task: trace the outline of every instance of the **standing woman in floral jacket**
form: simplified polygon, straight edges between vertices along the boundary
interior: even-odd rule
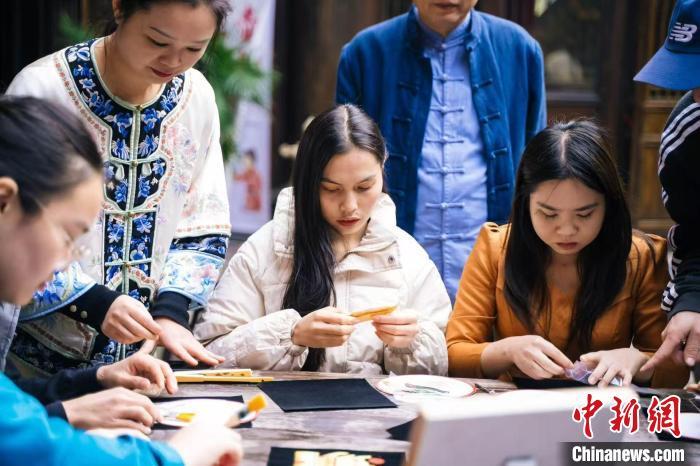
[[[193,68],[218,30],[230,7],[226,0],[113,0],[115,26],[109,35],[66,48],[30,64],[15,77],[7,93],[42,97],[67,106],[80,116],[92,132],[104,160],[105,184],[102,210],[97,222],[81,243],[81,257],[66,270],[55,274],[54,279],[23,311],[9,361],[24,375],[34,372],[52,373],[64,368],[120,360],[134,350],[133,344],[146,338],[158,341],[178,357],[193,365],[199,361],[214,365],[222,360],[196,342],[188,327],[188,309],[206,304],[223,263],[230,230],[217,109],[212,88],[202,75]]]

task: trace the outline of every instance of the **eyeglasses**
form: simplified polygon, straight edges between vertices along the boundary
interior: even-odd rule
[[[44,216],[54,229],[60,232],[64,246],[69,253],[70,254],[68,262],[73,261],[79,261],[84,259],[90,255],[91,251],[87,246],[76,244],[76,239],[72,238],[66,229],[61,225],[51,218],[45,205],[39,201],[35,199],[35,202],[42,212]],[[61,267],[57,267],[59,270],[64,268],[69,264],[61,264]]]

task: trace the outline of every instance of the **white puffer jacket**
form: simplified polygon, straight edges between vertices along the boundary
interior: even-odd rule
[[[445,375],[447,371],[447,355],[444,331],[451,309],[451,303],[437,270],[427,254],[411,236],[396,226],[394,205],[389,196],[384,193],[376,205],[361,243],[337,264],[334,279],[337,301],[334,305],[345,313],[399,303],[399,308],[414,309],[419,315],[419,332],[410,348],[398,349],[387,347],[376,335],[370,322],[360,323],[343,346],[326,349],[326,358],[319,371],[377,374],[392,372],[398,374],[420,373]],[[208,349],[225,357],[227,366],[269,370],[300,370],[304,363],[309,350],[291,342],[291,329],[302,318],[295,309],[280,309],[292,268],[294,207],[292,189],[288,188],[280,193],[273,219],[248,239],[231,260],[208,303],[207,309],[199,316],[194,328],[195,337],[207,343]]]

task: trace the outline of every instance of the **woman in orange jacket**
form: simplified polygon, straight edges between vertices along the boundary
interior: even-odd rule
[[[593,371],[587,382],[604,386],[617,377],[626,385],[631,383],[670,387],[683,385],[688,379],[688,369],[671,363],[646,372],[639,369],[659,346],[666,319],[660,307],[661,295],[667,280],[665,239],[633,230],[621,183],[601,129],[590,121],[578,120],[547,128],[534,137],[526,147],[517,174],[511,223],[500,227],[492,223],[485,224],[464,269],[453,313],[447,325],[447,338],[450,376],[493,378],[524,375],[533,379],[562,378],[578,359]]]

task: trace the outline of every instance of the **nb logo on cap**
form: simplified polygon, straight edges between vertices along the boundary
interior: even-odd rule
[[[691,41],[693,37],[693,34],[697,31],[698,27],[693,24],[685,24],[678,22],[673,26],[670,34],[669,39],[674,41],[686,43]]]

